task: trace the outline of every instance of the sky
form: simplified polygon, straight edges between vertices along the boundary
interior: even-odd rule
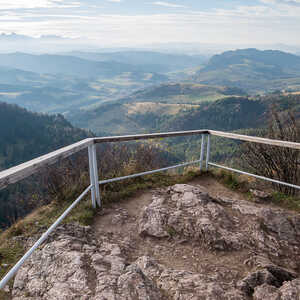
[[[277,44],[300,45],[300,0],[170,0],[162,1],[150,0],[0,0],[0,33],[16,33],[37,37],[41,35],[56,35],[75,38],[83,38],[94,42],[101,46],[133,46],[164,43],[187,43],[247,45],[268,44]]]

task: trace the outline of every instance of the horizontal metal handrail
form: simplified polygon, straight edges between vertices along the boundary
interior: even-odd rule
[[[90,145],[97,143],[114,142],[120,142],[151,139],[158,138],[174,137],[205,134],[238,140],[283,147],[300,150],[300,143],[276,140],[258,137],[237,134],[219,131],[207,130],[203,130],[184,131],[161,133],[145,134],[121,136],[101,137],[89,138],[39,157],[19,165],[0,172],[0,190],[11,184],[15,183],[33,174],[43,167],[53,164],[59,160],[67,157],[81,150],[86,148]]]
[[[160,138],[175,137],[184,136],[195,135],[204,134],[208,134],[210,130],[192,130],[188,131],[180,131],[174,132],[158,133],[146,134],[130,135],[120,136],[102,137],[98,137],[94,138],[95,143],[114,142],[122,142],[129,141],[142,140]]]
[[[94,138],[88,138],[71,145],[62,148],[44,155],[21,164],[0,172],[0,190],[6,187],[11,184],[15,183],[33,174],[43,167],[53,164],[61,159],[63,159],[81,150],[86,148],[90,145],[94,143]]]
[[[224,169],[230,171],[244,175],[250,176],[259,179],[267,181],[274,183],[279,184],[300,190],[300,186],[288,183],[273,179],[263,176],[258,175],[232,168],[217,164],[211,162],[207,163],[211,166],[218,168]]]
[[[90,138],[83,140],[71,145],[67,146],[34,159],[19,165],[0,172],[0,190],[10,185],[28,177],[36,172],[40,169],[46,166],[53,164],[59,160],[65,158],[82,150],[93,144],[97,143],[112,142],[122,142],[129,141],[171,137],[182,136],[196,135],[208,133],[208,130],[193,130],[191,131],[184,131],[174,132],[160,133],[148,134],[132,135],[122,136],[94,138]]]
[[[272,146],[276,146],[294,149],[300,150],[300,143],[294,142],[285,141],[259,137],[243,135],[233,133],[218,131],[210,130],[208,131],[210,135],[222,137],[237,140],[249,142],[253,142],[255,143],[268,145]]]
[[[133,178],[148,175],[160,172],[166,171],[171,169],[183,167],[198,163],[202,162],[200,161],[202,160],[195,160],[197,161],[188,162],[171,166],[154,170],[148,171],[143,172],[125,176],[121,177],[113,178],[99,181],[99,183],[100,185],[110,183]]]

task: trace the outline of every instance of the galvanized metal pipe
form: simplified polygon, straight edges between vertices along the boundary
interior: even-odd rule
[[[172,137],[185,136],[192,135],[209,134],[209,130],[193,130],[189,131],[180,131],[174,132],[158,133],[144,134],[132,135],[120,136],[102,137],[98,137],[94,138],[94,143],[118,142],[133,141],[138,140],[142,140],[160,138]]]
[[[300,186],[299,186],[292,184],[288,183],[273,179],[268,178],[263,176],[257,175],[243,171],[242,171],[224,166],[209,162],[208,164],[211,166],[224,169],[230,171],[245,175],[246,175],[260,179],[274,183],[279,184],[297,189],[299,189],[300,191]]]
[[[200,161],[200,171],[202,171],[203,164],[204,152],[205,139],[205,135],[203,134],[200,136],[202,137],[201,140],[201,146]]]
[[[95,174],[93,160],[92,145],[90,145],[89,147],[88,145],[88,149],[89,167],[89,172],[91,187],[91,194],[92,204],[93,208],[96,208],[96,193],[95,188],[96,184],[95,179]]]
[[[95,193],[96,201],[99,207],[101,207],[101,202],[100,191],[98,181],[99,183],[98,170],[97,162],[96,151],[96,146],[94,143],[91,147],[92,155],[92,160],[94,176],[95,189]]]
[[[196,161],[184,163],[172,166],[159,169],[155,170],[148,171],[140,173],[138,173],[121,177],[115,178],[99,181],[99,184],[104,184],[119,181],[126,179],[134,178],[137,177],[151,174],[169,170],[170,169],[172,169],[186,166],[199,163],[200,161],[201,160],[196,160]]]
[[[208,171],[208,165],[209,167],[208,163],[210,158],[210,140],[211,142],[210,138],[210,134],[208,134],[207,137],[207,146],[206,161],[206,171]]]
[[[84,190],[84,191],[72,204],[50,227],[40,238],[25,254],[15,265],[6,275],[0,282],[0,289],[4,288],[7,283],[16,273],[24,263],[31,255],[48,237],[70,212],[82,199],[90,190],[91,189],[91,185]]]

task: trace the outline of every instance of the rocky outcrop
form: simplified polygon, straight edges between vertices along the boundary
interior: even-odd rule
[[[300,281],[298,271],[300,267],[300,219],[299,215],[255,203],[223,197],[213,198],[204,187],[180,184],[153,193],[152,201],[142,206],[140,210],[121,208],[104,211],[108,223],[98,232],[91,228],[77,225],[62,225],[42,248],[34,253],[18,273],[14,282],[13,299],[51,299],[147,300],[196,300],[207,299],[242,300],[252,299],[300,300]]]
[[[64,300],[73,299],[83,299],[90,300],[97,299],[101,300],[142,299],[157,300],[162,299],[160,291],[152,281],[145,276],[139,267],[135,264],[127,265],[125,259],[118,245],[110,243],[104,239],[100,241],[95,240],[89,227],[85,227],[70,225],[59,228],[58,233],[53,236],[51,240],[41,250],[34,252],[27,264],[19,271],[14,282],[13,297],[14,300],[28,299],[45,299],[49,300],[60,299]]]
[[[188,271],[176,270],[159,265],[157,261],[149,257],[140,257],[136,263],[147,277],[151,278],[158,286],[168,294],[169,299],[182,300],[219,299],[229,300],[230,299],[239,299],[241,300],[246,299],[244,294],[233,286],[229,286],[222,281],[221,274],[215,274],[215,278],[211,278],[205,274],[199,274]]]
[[[278,289],[277,289],[273,286],[266,284],[261,285],[256,288],[252,298],[255,300],[299,300],[300,298],[300,280],[298,279],[297,279],[292,281],[286,282]]]
[[[212,250],[223,251],[235,251],[243,249],[252,249],[255,251],[259,250],[266,253],[272,253],[272,256],[279,256],[292,253],[295,257],[300,254],[300,227],[299,225],[300,219],[299,215],[293,215],[280,209],[268,208],[261,206],[256,206],[245,201],[233,201],[229,199],[214,199],[210,197],[203,187],[197,187],[186,185],[176,185],[168,189],[168,193],[154,198],[154,201],[144,209],[139,225],[139,230],[140,234],[161,238],[169,235],[175,233],[185,238],[199,242],[203,246],[207,247]]]

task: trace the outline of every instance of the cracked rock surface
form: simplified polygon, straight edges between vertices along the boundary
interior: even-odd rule
[[[200,300],[204,299],[245,300],[249,299],[262,300],[300,300],[300,216],[262,203],[254,203],[243,200],[232,192],[216,195],[198,183],[188,185],[178,184],[168,188],[154,191],[104,209],[92,228],[69,224],[61,226],[40,250],[36,251],[20,270],[15,279],[12,296],[14,300],[25,299],[44,299],[139,300]]]

